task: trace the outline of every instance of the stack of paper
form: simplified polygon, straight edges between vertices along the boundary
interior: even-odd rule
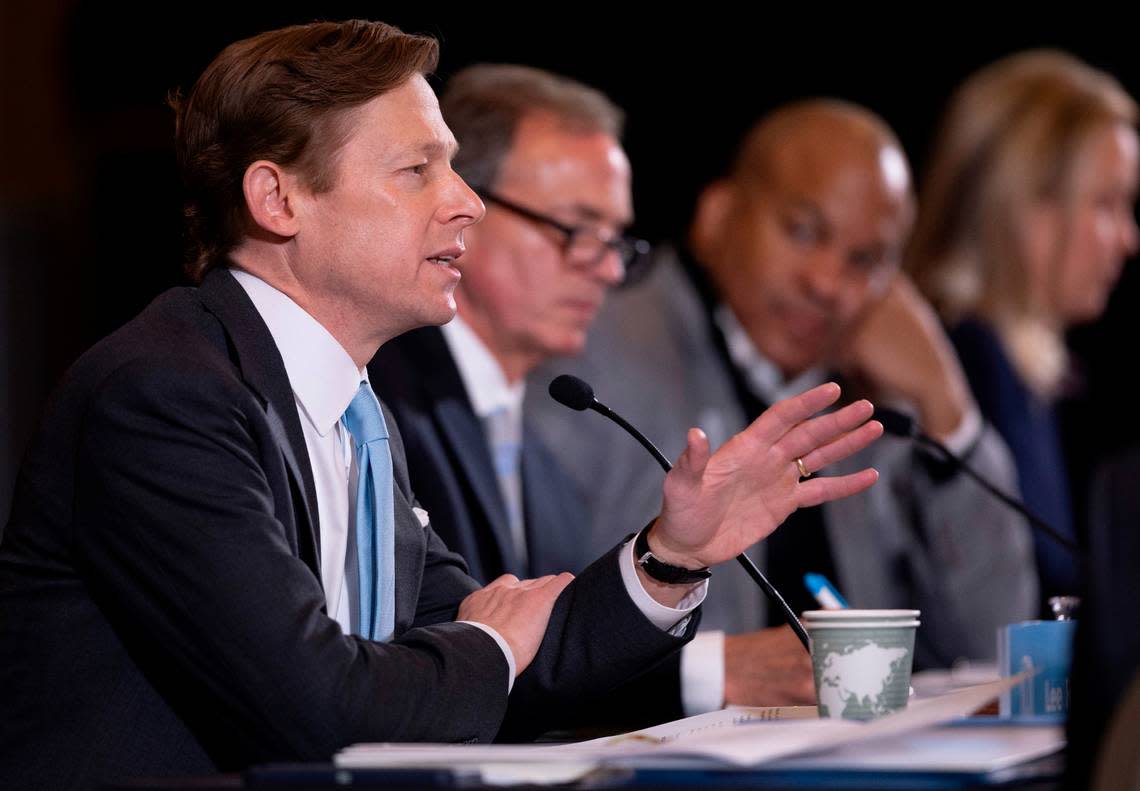
[[[626,734],[563,745],[444,745],[364,744],[352,746],[335,757],[338,768],[442,767],[479,769],[485,780],[511,766],[531,782],[551,782],[551,772],[565,780],[599,766],[654,767],[832,767],[857,765],[867,768],[929,768],[933,771],[963,770],[988,771],[1049,754],[1064,746],[1063,733],[1059,728],[1022,728],[994,725],[990,730],[967,728],[932,728],[967,716],[1020,680],[1014,677],[963,689],[940,696],[912,701],[907,709],[871,722],[812,719],[812,709],[732,709],[709,713]],[[543,776],[526,776],[529,766]]]

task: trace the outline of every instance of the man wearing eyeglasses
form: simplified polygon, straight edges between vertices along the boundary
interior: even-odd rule
[[[410,474],[419,497],[448,546],[464,555],[473,576],[487,582],[504,573],[528,576],[578,569],[590,560],[573,536],[585,515],[573,491],[545,448],[523,429],[521,408],[526,373],[551,356],[577,354],[608,289],[622,281],[626,265],[649,245],[624,235],[632,219],[631,166],[619,142],[624,114],[599,91],[537,69],[507,65],[476,65],[453,75],[441,99],[441,107],[461,146],[453,165],[488,207],[484,220],[466,232],[466,253],[456,264],[463,276],[455,294],[458,316],[446,326],[415,330],[385,345],[371,363],[376,390],[395,413],[407,446]]]
[[[487,205],[485,219],[465,232],[466,254],[456,263],[463,277],[455,293],[458,313],[450,324],[411,331],[383,346],[369,367],[375,389],[395,415],[404,440],[411,480],[437,531],[449,547],[464,556],[473,577],[487,583],[504,573],[528,577],[583,569],[591,560],[580,537],[588,516],[577,490],[533,431],[523,428],[524,377],[537,365],[553,357],[578,354],[608,290],[622,282],[629,266],[648,251],[648,244],[625,234],[633,218],[630,164],[620,144],[624,113],[601,93],[582,84],[537,69],[511,65],[475,65],[452,76],[441,98],[441,108],[461,147],[453,165]],[[603,706],[611,723],[632,726],[681,717],[677,656],[649,680]],[[583,701],[583,711],[599,712],[597,702]]]
[[[586,86],[540,70],[519,66],[477,65],[454,75],[441,98],[441,108],[461,147],[454,166],[488,206],[484,220],[466,232],[467,251],[458,265],[464,275],[456,292],[458,317],[444,327],[415,330],[385,345],[373,360],[371,381],[395,413],[405,441],[411,477],[419,497],[448,546],[464,555],[474,577],[486,582],[505,572],[529,577],[582,568],[593,559],[582,536],[591,519],[577,488],[533,430],[523,429],[522,404],[526,374],[548,359],[577,355],[608,290],[622,282],[631,268],[644,263],[648,244],[624,233],[632,218],[630,165],[620,144],[623,113],[602,94]],[[609,706],[631,725],[697,713],[719,705],[720,698],[706,690],[705,669],[722,661],[689,653],[672,657],[648,679],[624,691],[635,700]],[[762,638],[769,650],[748,675],[763,682],[743,685],[749,704],[809,703],[814,694],[809,660],[789,629],[769,630]]]

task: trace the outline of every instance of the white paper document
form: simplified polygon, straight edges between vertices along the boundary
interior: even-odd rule
[[[792,708],[773,721],[771,710],[733,709],[713,712],[622,735],[563,745],[503,745],[359,744],[342,751],[334,759],[338,766],[348,768],[477,766],[488,769],[513,764],[541,765],[551,770],[556,763],[581,772],[598,765],[665,766],[677,764],[729,767],[755,767],[795,756],[842,755],[851,744],[899,742],[885,737],[921,732],[934,726],[967,716],[1020,680],[1017,676],[959,690],[941,696],[914,701],[904,710],[871,722],[794,718],[806,712]],[[1031,743],[1005,743],[1014,761],[1020,755],[1042,754],[1063,735],[1054,732]],[[987,766],[999,762],[1003,754],[993,750],[978,759]],[[960,737],[964,747],[973,744],[969,735]],[[960,728],[954,729],[968,735],[973,728]],[[865,751],[867,756],[879,749]]]
[[[859,770],[882,772],[903,772],[908,771],[989,773],[1015,766],[1060,751],[1065,745],[1064,727],[1057,725],[971,725],[967,726],[938,726],[875,740],[842,746],[823,753],[782,759],[770,763],[765,766],[774,769]]]

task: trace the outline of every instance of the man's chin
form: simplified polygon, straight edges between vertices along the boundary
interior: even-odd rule
[[[786,381],[792,380],[806,371],[823,364],[826,356],[823,351],[814,348],[806,349],[789,341],[787,345],[770,351],[761,350],[764,355],[778,368]]]
[[[568,358],[577,357],[586,349],[586,332],[571,332],[545,343],[543,351],[546,358]]]
[[[434,311],[432,316],[427,323],[433,325],[441,325],[449,323],[457,314],[457,305],[452,291],[447,292],[446,300],[440,307],[438,311]]]
[[[457,310],[456,304],[453,298],[449,295],[447,301],[424,311],[417,317],[414,326],[408,328],[408,330],[429,326],[440,326],[448,323],[456,316]]]

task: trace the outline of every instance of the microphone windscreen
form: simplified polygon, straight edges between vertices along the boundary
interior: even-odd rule
[[[583,411],[590,407],[595,399],[592,387],[580,378],[566,374],[561,374],[551,381],[548,390],[552,398],[565,406],[578,411]]]
[[[885,432],[896,436],[907,437],[913,437],[916,431],[916,424],[912,417],[896,410],[885,407],[876,407],[873,414],[873,418],[882,424]]]

